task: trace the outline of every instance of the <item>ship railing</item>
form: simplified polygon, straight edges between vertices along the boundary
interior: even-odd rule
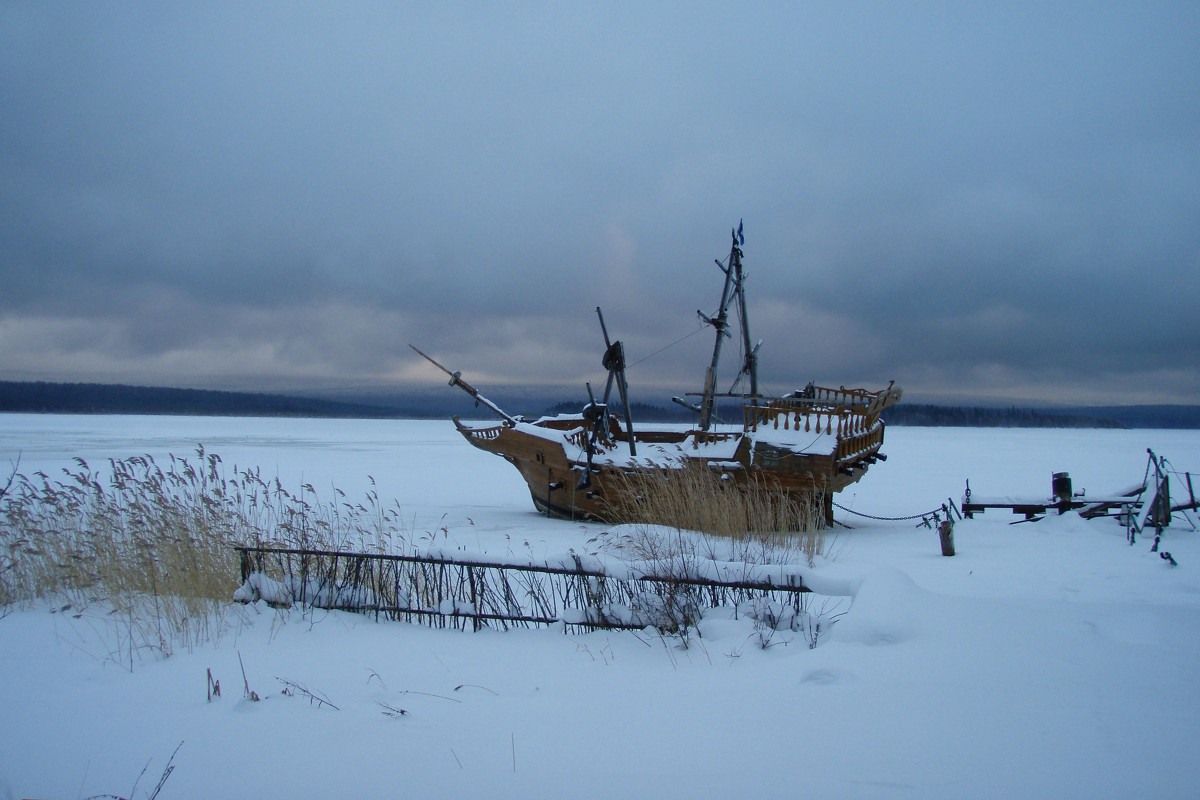
[[[842,386],[835,389],[830,387],[811,386],[786,398],[780,398],[779,402],[794,404],[811,404],[841,406],[866,406],[871,404],[882,392],[868,390],[864,388],[849,388]]]
[[[834,459],[839,463],[857,459],[868,453],[878,449],[883,443],[884,427],[882,423],[877,423],[873,428],[867,431],[839,440]]]
[[[862,406],[798,406],[773,401],[765,405],[744,407],[744,426],[746,431],[756,431],[766,429],[802,431],[806,433],[836,435],[839,439],[867,432],[874,426],[878,416]]]
[[[894,381],[885,390],[874,392],[863,389],[832,388],[809,386],[802,394],[774,399],[755,405],[744,406],[744,427],[748,432],[768,425],[776,429],[797,430],[813,433],[836,434],[839,438],[856,436],[871,430],[877,425],[881,410],[899,401],[901,390],[894,388]]]
[[[497,426],[485,428],[473,428],[465,426],[460,426],[460,430],[465,434],[470,437],[482,440],[493,440],[499,437],[506,427],[498,424]]]
[[[896,387],[892,381],[884,390],[873,391],[862,388],[848,388],[843,386],[836,389],[811,385],[800,391],[785,397],[772,400],[770,403],[793,408],[824,409],[843,407],[858,409],[866,415],[873,417],[885,408],[899,401],[903,391]]]

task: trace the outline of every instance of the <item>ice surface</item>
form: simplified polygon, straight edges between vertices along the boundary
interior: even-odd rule
[[[850,605],[810,650],[805,630],[792,630],[782,608],[728,609],[708,616],[687,643],[638,631],[564,636],[560,630],[465,633],[371,619],[345,612],[232,605],[223,637],[169,656],[136,652],[131,673],[120,615],[41,604],[0,618],[0,797],[127,796],[144,767],[136,796],[147,796],[180,741],[172,773],[159,797],[700,797],[757,795],[835,797],[1191,797],[1200,779],[1194,744],[1200,731],[1200,537],[1178,518],[1161,543],[1180,563],[1173,569],[1142,541],[1130,548],[1119,523],[1067,514],[1012,526],[1012,514],[992,512],[955,524],[956,557],[942,558],[935,530],[853,514],[895,516],[928,510],[962,494],[967,478],[980,494],[1047,497],[1053,472],[1070,471],[1076,489],[1104,495],[1142,479],[1149,446],[1180,470],[1200,471],[1200,431],[889,429],[884,450],[890,457],[838,498],[837,518],[855,527],[832,532],[816,568],[794,567],[815,591]],[[275,420],[0,415],[0,457],[54,474],[78,454],[98,468],[108,456],[189,454],[200,441],[227,464],[254,465],[295,489],[302,482],[397,501],[414,545],[460,558],[558,560],[568,554],[600,559],[597,538],[610,527],[548,519],[533,512],[524,483],[512,467],[469,446],[448,422]],[[339,711],[284,693],[280,677],[327,695]],[[209,669],[222,685],[223,697],[207,703],[204,684]],[[730,567],[717,556],[696,569],[712,575]],[[262,700],[243,700],[244,680]],[[605,610],[634,620],[634,608]],[[388,717],[380,703],[408,713]]]

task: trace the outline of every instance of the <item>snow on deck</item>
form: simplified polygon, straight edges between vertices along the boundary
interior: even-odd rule
[[[721,426],[712,433],[736,435],[716,441],[708,441],[705,435],[690,429],[681,443],[663,443],[640,441],[636,443],[636,455],[631,454],[628,442],[611,442],[603,445],[603,451],[594,454],[593,465],[658,467],[668,468],[676,465],[683,459],[699,458],[709,462],[733,462],[742,438],[750,439],[752,447],[762,444],[800,454],[831,454],[837,449],[837,436],[820,431],[808,431],[763,425],[757,430],[741,434],[739,427]],[[587,462],[586,448],[579,446],[575,440],[588,429],[581,419],[580,426],[566,430],[546,427],[536,423],[518,422],[512,429],[560,445],[569,460],[580,465]],[[651,426],[638,426],[635,430],[659,432],[684,431],[678,426],[660,424]],[[561,416],[547,419],[574,419]]]
[[[693,431],[681,443],[660,443],[640,441],[636,443],[636,455],[631,454],[628,442],[611,442],[602,446],[603,451],[593,455],[593,465],[657,467],[668,468],[677,466],[683,458],[702,458],[709,461],[733,461],[741,436],[733,436],[725,440],[714,442],[697,442]],[[574,463],[582,465],[587,463],[587,450],[575,442],[580,433],[586,433],[587,429],[584,425],[568,430],[549,428],[530,423],[517,423],[514,430],[561,445],[567,458]],[[658,431],[680,430],[666,426],[659,426]]]
[[[776,428],[762,424],[758,430],[747,434],[755,446],[761,444],[788,450],[800,454],[828,454],[834,452],[837,446],[837,436],[819,431],[808,431],[793,429]]]

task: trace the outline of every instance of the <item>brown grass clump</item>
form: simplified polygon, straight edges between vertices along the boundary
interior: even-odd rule
[[[632,471],[619,474],[615,479],[621,496],[637,498],[636,502],[611,507],[610,520],[619,524],[659,525],[679,530],[688,530],[735,540],[746,540],[764,545],[775,545],[789,551],[798,549],[810,564],[823,550],[826,537],[822,494],[796,497],[784,493],[770,477],[751,473],[745,482],[724,479],[721,474],[702,465],[689,461],[677,469]]]
[[[220,634],[212,626],[237,587],[238,555],[232,548],[238,544],[272,544],[277,546],[331,548],[350,544],[365,549],[387,549],[399,529],[399,510],[382,508],[372,491],[362,505],[338,501],[319,503],[310,484],[294,495],[283,488],[278,480],[264,481],[256,470],[235,470],[227,476],[218,457],[199,448],[197,464],[172,455],[164,470],[150,455],[110,461],[108,470],[94,472],[82,458],[57,481],[38,471],[31,478],[17,473],[0,494],[0,612],[14,604],[45,598],[65,599],[75,613],[92,605],[108,605],[107,620],[125,620],[122,649],[149,648],[168,655],[176,642],[191,645]]]

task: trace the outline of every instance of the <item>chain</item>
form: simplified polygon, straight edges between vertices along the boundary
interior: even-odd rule
[[[841,510],[867,518],[882,521],[905,521],[927,517],[941,509],[937,509],[933,512],[927,512],[908,516],[896,517],[876,516],[853,510],[834,501],[833,505]]]
[[[930,519],[935,524],[940,521],[941,515],[945,515],[947,519],[951,519],[951,511],[949,506],[945,504],[931,511],[907,516],[893,517],[871,515],[848,508],[834,501],[832,505],[846,512],[870,519],[881,521],[907,521],[921,519],[921,524],[931,528]]]

